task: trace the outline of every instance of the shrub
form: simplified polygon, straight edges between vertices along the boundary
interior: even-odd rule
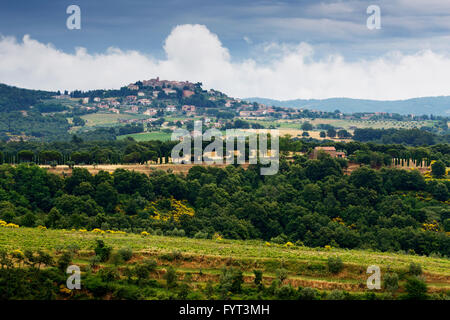
[[[327,300],[343,300],[347,297],[346,296],[344,292],[340,290],[333,290],[333,291],[329,293],[326,297]]]
[[[422,274],[422,268],[420,264],[412,262],[409,267],[409,274],[410,274],[414,276],[418,276]]]
[[[293,299],[295,296],[295,291],[290,284],[288,285],[284,285],[279,288],[275,290],[275,294],[278,299],[282,300],[286,300]]]
[[[62,272],[66,272],[66,271],[68,267],[71,263],[72,259],[72,253],[68,251],[64,251],[57,261],[57,266]]]
[[[383,285],[385,290],[392,292],[394,292],[398,290],[398,282],[399,278],[397,274],[395,273],[388,273],[384,276],[384,280]]]
[[[223,296],[227,296],[228,291],[229,292],[233,293],[237,293],[241,292],[242,288],[243,280],[243,274],[241,270],[230,268],[223,268],[221,276],[219,281],[219,285],[222,295]]]
[[[277,244],[283,244],[287,242],[288,241],[288,237],[284,234],[283,233],[275,237],[271,238],[271,240],[270,241]]]
[[[281,268],[276,270],[276,276],[278,280],[282,283],[288,278],[288,270],[284,269],[285,268]]]
[[[418,277],[413,276],[413,277],[408,278],[405,287],[406,293],[407,291],[406,297],[407,299],[416,300],[423,300],[427,298],[427,286],[424,280]]]
[[[196,234],[195,232],[194,238],[197,239],[207,239],[209,236],[207,232],[199,231]]]
[[[117,279],[119,279],[119,274],[116,268],[103,268],[99,270],[98,275],[101,279],[102,281],[107,282],[111,282]]]
[[[127,261],[131,260],[131,259],[133,255],[132,249],[127,247],[128,248],[121,248],[118,252],[121,256],[123,260],[123,261]]]
[[[334,274],[337,274],[342,271],[343,267],[343,263],[340,257],[329,257],[327,262],[328,268],[329,271]]]
[[[96,255],[99,257],[101,262],[104,262],[108,260],[110,256],[112,248],[108,246],[105,245],[103,240],[98,239],[97,241],[96,239],[96,246],[94,250]]]
[[[256,285],[260,285],[262,282],[263,276],[263,272],[260,270],[255,270],[253,271],[255,276],[254,281],[254,282]]]
[[[164,275],[164,279],[166,280],[166,284],[168,288],[172,288],[176,287],[177,283],[177,277],[175,269],[171,266],[166,270],[166,272]]]
[[[110,256],[109,260],[113,265],[117,266],[123,263],[124,261],[120,253],[118,252],[113,252]]]
[[[319,294],[317,289],[307,287],[305,288],[299,288],[298,297],[299,300],[318,300],[319,298]]]
[[[160,257],[161,259],[166,260],[170,262],[171,262],[175,260],[179,260],[183,257],[181,252],[177,250],[175,250],[170,253],[162,254]]]

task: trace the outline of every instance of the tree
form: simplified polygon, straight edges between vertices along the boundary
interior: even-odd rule
[[[263,272],[260,270],[254,270],[253,273],[254,271],[255,279],[254,277],[254,282],[256,285],[260,285],[262,281]]]
[[[398,290],[398,282],[399,278],[397,274],[395,273],[389,272],[391,273],[386,273],[385,277],[384,275],[384,280],[383,285],[385,289],[386,290],[392,292],[392,293]]]
[[[306,121],[302,123],[301,128],[304,131],[309,131],[313,130],[313,126],[310,122]]]
[[[340,257],[336,257],[330,256],[328,259],[327,263],[329,271],[334,274],[336,274],[342,271],[343,267],[343,263]]]
[[[166,270],[166,273],[164,274],[164,278],[166,281],[167,287],[170,288],[176,287],[177,283],[177,277],[175,269],[171,266]]]
[[[99,239],[95,241],[97,242],[96,246],[94,250],[95,254],[99,257],[101,262],[104,262],[108,260],[110,256],[112,249],[111,247],[105,245],[104,241]]]
[[[424,280],[418,277],[414,276],[409,278],[408,277],[405,287],[406,293],[407,291],[406,297],[407,299],[414,300],[423,300],[427,298],[427,286]]]
[[[331,138],[334,138],[335,137],[337,133],[335,129],[333,128],[329,128],[327,131],[327,136]]]
[[[29,150],[23,150],[18,153],[18,158],[20,162],[29,162],[33,161],[34,156],[34,152]]]
[[[446,166],[444,162],[440,160],[438,160],[431,165],[431,173],[433,177],[439,179],[439,178],[443,178],[446,174]]]
[[[325,138],[326,136],[326,132],[325,131],[321,131],[319,135],[320,135],[321,138]]]
[[[347,130],[343,129],[337,132],[338,137],[341,139],[350,138],[351,136],[351,135]]]

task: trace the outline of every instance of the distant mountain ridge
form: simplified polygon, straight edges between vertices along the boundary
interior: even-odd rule
[[[282,101],[256,97],[242,99],[251,102],[255,102],[278,107],[285,107],[311,109],[331,112],[338,110],[344,113],[371,112],[382,112],[403,114],[430,115],[450,116],[450,96],[440,96],[438,97],[430,97],[416,98],[405,100],[385,101],[343,98],[333,98],[320,100],[318,99],[299,99]]]

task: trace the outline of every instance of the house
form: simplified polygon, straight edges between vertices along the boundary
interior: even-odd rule
[[[93,101],[96,102],[100,102],[101,100],[102,99],[98,97],[94,97]]]
[[[172,94],[176,94],[177,91],[172,89],[166,88],[165,88],[162,90],[166,93],[165,94],[169,95]]]
[[[110,108],[109,111],[117,114],[120,114],[120,111],[118,109],[114,108]]]
[[[157,110],[153,108],[150,108],[146,110],[143,114],[145,115],[152,116],[157,114]]]
[[[165,112],[174,112],[176,111],[176,107],[173,105],[168,105],[165,110],[167,111]]]
[[[344,152],[336,151],[335,147],[315,147],[315,148],[312,153],[311,152],[310,158],[315,159],[317,159],[320,152],[323,152],[329,155],[334,158],[346,158],[346,154]]]
[[[82,98],[82,103],[84,104],[88,104],[89,102],[89,97],[85,97],[87,98]]]
[[[146,105],[150,105],[151,103],[152,102],[148,99],[141,99],[137,101],[139,102],[138,103],[145,106]]]
[[[145,95],[145,93],[143,92],[138,92],[137,96],[138,95],[140,97],[146,96]]]
[[[195,92],[190,90],[183,90],[183,97],[189,97],[195,94]]]
[[[131,90],[139,90],[139,86],[134,84],[130,84],[129,86],[128,84],[128,89]]]
[[[101,103],[96,106],[99,108],[103,109],[107,109],[110,107],[106,104],[101,104]]]
[[[191,105],[183,105],[182,107],[182,111],[191,112],[195,112],[196,108],[195,106]]]

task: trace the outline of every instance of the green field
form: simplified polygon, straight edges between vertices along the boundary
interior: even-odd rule
[[[92,255],[96,239],[103,239],[106,244],[116,249],[130,247],[134,254],[133,261],[138,261],[146,257],[151,257],[156,259],[161,270],[173,265],[181,277],[187,274],[194,275],[199,279],[218,277],[223,267],[232,265],[241,269],[248,282],[252,280],[253,269],[260,269],[264,271],[264,281],[268,283],[275,277],[277,268],[284,268],[288,273],[288,282],[292,284],[312,287],[324,290],[338,289],[361,293],[367,291],[365,284],[367,279],[366,270],[369,265],[378,265],[384,273],[388,268],[400,275],[406,274],[410,263],[420,263],[430,292],[446,292],[450,290],[450,260],[446,258],[436,258],[411,255],[360,250],[346,250],[334,248],[329,249],[279,245],[255,240],[250,241],[193,239],[184,237],[146,236],[135,234],[98,234],[91,232],[56,230],[42,230],[35,228],[21,228],[13,229],[2,227],[0,231],[0,247],[9,251],[30,249],[35,250],[41,249],[55,255],[66,248],[75,247],[79,250],[75,262],[81,266],[87,266]],[[332,256],[339,256],[344,264],[344,269],[338,274],[330,274],[326,269],[327,259]],[[177,251],[177,259],[173,261],[165,257]],[[109,266],[106,262],[102,267]]]
[[[171,140],[171,133],[167,133],[160,131],[156,131],[154,132],[148,132],[132,134],[118,136],[117,139],[120,140],[124,139],[128,137],[131,137],[137,141],[144,141],[155,140],[166,141]]]
[[[122,114],[106,113],[102,113],[98,112],[100,113],[95,113],[81,116],[83,117],[80,117],[86,121],[86,126],[91,127],[102,126],[100,127],[118,125],[118,119],[124,120],[135,119],[145,119],[150,118],[149,116],[136,114]]]
[[[341,127],[348,130],[351,127],[364,128],[385,129],[394,128],[398,129],[402,128],[406,129],[419,128],[424,126],[431,127],[436,121],[398,121],[380,120],[376,121],[368,120],[355,120],[333,119],[322,119],[309,119],[287,120],[247,120],[251,122],[260,124],[267,128],[271,126],[289,129],[300,129],[302,123],[307,121],[316,126],[319,124],[329,124],[335,127]]]

